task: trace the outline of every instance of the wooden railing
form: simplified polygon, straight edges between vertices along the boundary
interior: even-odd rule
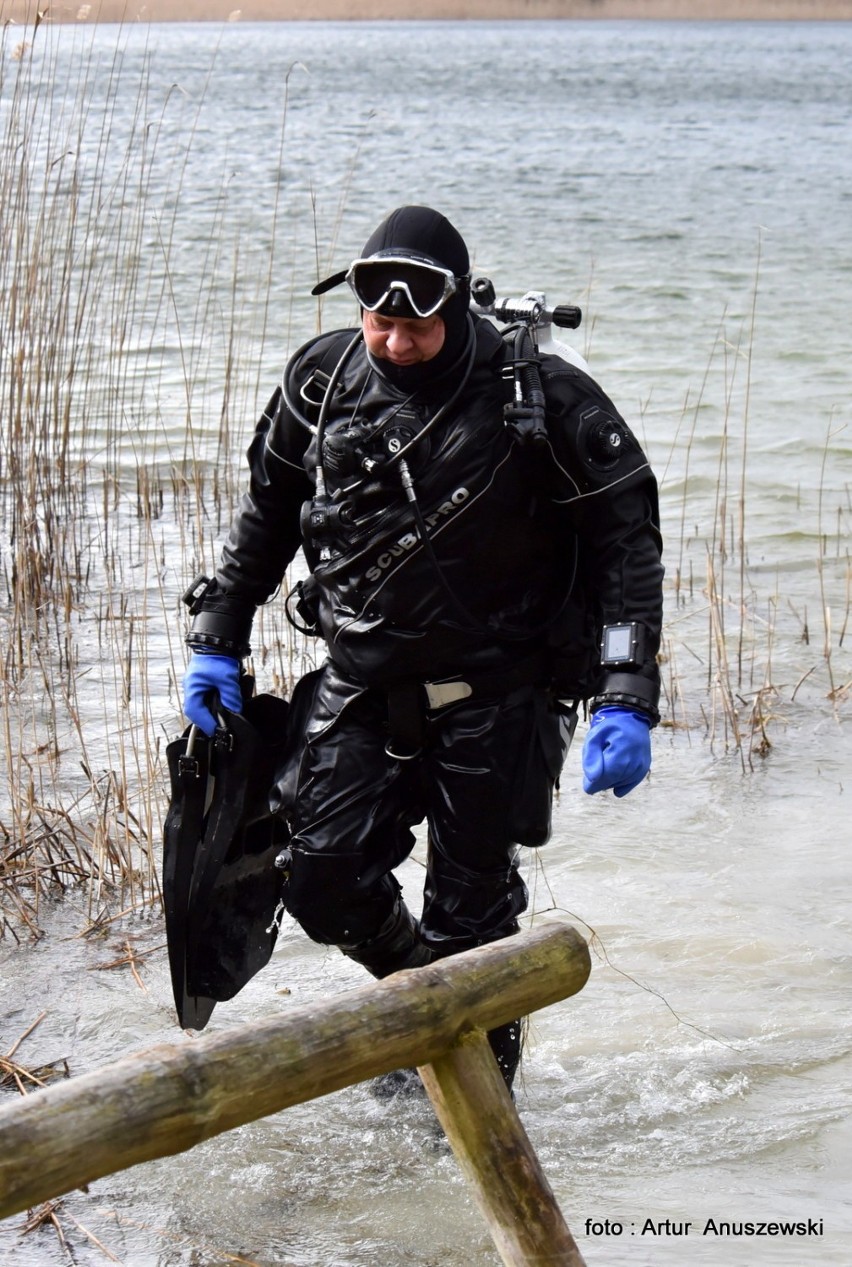
[[[436,1113],[473,1191],[503,1261],[509,1267],[583,1267],[583,1261],[516,1111],[485,1036],[488,1030],[568,997],[583,988],[591,969],[588,947],[576,929],[561,923],[547,923],[533,930],[357,989],[269,1020],[149,1049],[0,1108],[0,1219],[125,1168],[190,1149],[203,1140],[291,1106],[399,1068],[417,1066]]]

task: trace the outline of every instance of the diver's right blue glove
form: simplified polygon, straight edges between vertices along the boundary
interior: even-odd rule
[[[242,713],[242,698],[240,688],[240,661],[230,656],[193,651],[183,680],[184,700],[183,710],[188,720],[212,737],[218,723],[210,710],[209,693],[215,691],[224,707],[235,713]]]

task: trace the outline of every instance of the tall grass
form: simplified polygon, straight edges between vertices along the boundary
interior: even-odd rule
[[[202,280],[190,304],[175,280],[187,263],[179,230],[201,102],[186,103],[175,89],[155,100],[146,58],[131,75],[116,48],[109,56],[80,32],[75,56],[64,56],[49,29],[38,25],[25,37],[7,27],[0,36],[0,642],[0,725],[3,747],[0,787],[0,935],[38,936],[44,903],[71,886],[86,893],[91,922],[158,901],[159,839],[166,800],[163,745],[181,729],[179,684],[184,662],[179,594],[197,569],[211,569],[242,484],[247,421],[257,412],[273,275],[245,279],[238,226],[231,219],[225,181],[191,265]],[[664,660],[668,724],[718,743],[748,766],[769,748],[779,639],[789,646],[783,588],[761,597],[750,586],[747,556],[749,496],[748,403],[737,405],[743,367],[750,368],[754,315],[747,327],[730,335],[722,322],[697,400],[688,402],[662,490],[680,485],[680,541],[668,542],[668,557],[678,559],[670,581]],[[794,641],[807,650],[795,690],[807,680],[840,708],[849,692],[832,661],[846,634],[850,602],[847,505],[819,507],[826,524],[814,561],[814,601],[825,629],[817,664],[802,634],[809,620],[794,612]],[[279,602],[260,612],[255,632],[255,669],[264,686],[285,691],[311,661],[313,648],[292,640]],[[721,419],[717,483],[710,510],[692,496],[691,451],[710,398]],[[829,617],[839,569],[844,569],[842,610]]]
[[[749,563],[749,517],[755,512],[754,472],[757,465],[750,457],[750,413],[760,285],[760,249],[747,318],[738,325],[723,317],[695,401],[686,401],[662,485],[680,486],[679,542],[669,542],[669,556],[676,554],[662,658],[668,703],[666,725],[701,727],[710,743],[738,757],[744,771],[753,769],[756,758],[765,758],[774,747],[770,732],[783,719],[786,705],[794,705],[803,682],[810,680],[812,701],[827,703],[836,714],[852,691],[852,679],[836,677],[833,653],[846,650],[846,671],[850,668],[846,638],[850,606],[850,498],[848,485],[835,507],[835,534],[824,532],[824,507],[830,494],[826,484],[831,448],[844,428],[829,420],[816,494],[817,524],[812,538],[816,597],[825,627],[821,655],[813,658],[807,615],[797,611],[786,593],[781,561],[770,593],[757,591]],[[693,447],[711,396],[718,437],[716,480],[709,510],[701,526],[693,488]],[[698,702],[684,699],[684,686],[699,670],[706,688]],[[696,550],[704,549],[702,580],[696,583]],[[833,629],[833,609],[841,614]]]
[[[229,226],[226,190],[214,208],[200,264],[206,282],[188,316],[174,301],[173,273],[182,262],[176,232],[194,133],[192,114],[169,132],[164,125],[175,98],[151,99],[148,59],[130,80],[117,47],[106,56],[77,35],[76,56],[61,56],[50,29],[37,23],[26,39],[7,25],[0,36],[0,391],[0,641],[0,724],[4,736],[0,788],[0,931],[38,930],[41,901],[69,885],[87,884],[92,918],[109,894],[134,907],[155,899],[163,802],[163,744],[181,726],[177,683],[184,669],[177,595],[193,572],[214,562],[215,544],[232,512],[239,484],[244,430],[231,424],[255,413],[250,383],[236,381],[236,367],[245,362],[238,236]],[[288,640],[265,618],[263,652],[286,688],[294,669]],[[230,296],[225,314],[209,298],[215,290]],[[161,413],[165,397],[180,411],[176,420]],[[214,375],[219,385],[218,402],[205,387]]]

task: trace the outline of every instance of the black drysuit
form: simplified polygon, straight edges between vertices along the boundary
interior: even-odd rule
[[[322,336],[297,353],[259,423],[249,454],[251,479],[196,626],[204,629],[206,611],[228,626],[235,645],[246,645],[255,606],[267,601],[303,544],[311,573],[302,608],[327,643],[328,661],[297,687],[293,709],[304,716],[304,741],[278,794],[292,831],[286,905],[312,939],[341,946],[380,976],[406,963],[412,937],[438,957],[515,932],[527,893],[514,861],[518,844],[541,845],[549,836],[551,794],[568,743],[563,698],[607,698],[607,675],[601,673],[596,642],[602,624],[638,621],[645,631],[645,662],[632,673],[656,694],[662,598],[656,482],[640,447],[606,396],[587,374],[557,357],[542,357],[540,371],[547,407],[547,445],[522,443],[502,415],[512,387],[503,371],[512,351],[491,323],[471,316],[467,350],[451,372],[409,397],[394,386],[352,331]],[[386,954],[388,928],[399,930],[399,888],[391,872],[412,850],[412,827],[426,817],[430,831],[424,907],[419,934],[412,921]],[[643,708],[647,690],[634,702],[622,674],[614,700]],[[317,424],[324,410],[321,485],[317,490]]]

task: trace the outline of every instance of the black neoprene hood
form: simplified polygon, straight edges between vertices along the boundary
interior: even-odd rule
[[[469,254],[463,238],[446,217],[431,208],[416,205],[401,207],[393,211],[369,237],[363,248],[362,257],[368,258],[380,252],[388,253],[395,251],[419,255],[451,271],[459,279],[466,277],[470,268]]]
[[[467,314],[469,307],[469,279],[470,263],[468,249],[460,233],[443,214],[425,206],[411,205],[395,209],[369,237],[363,248],[362,257],[369,258],[378,254],[400,253],[418,256],[451,271],[459,282],[459,289],[441,306],[440,313],[446,328],[446,350],[451,357],[457,355],[465,340]],[[406,310],[398,315],[415,315]]]
[[[393,210],[369,236],[361,253],[361,258],[397,253],[418,257],[452,272],[457,279],[458,289],[438,310],[445,327],[445,342],[437,357],[421,365],[399,367],[383,362],[376,362],[377,371],[402,390],[413,390],[438,379],[457,364],[469,344],[470,262],[468,249],[461,234],[443,214],[427,206],[407,205]],[[326,279],[313,288],[312,295],[322,294],[343,283],[347,274],[343,271]],[[389,315],[405,317],[415,315],[397,304]]]
[[[442,307],[441,316],[452,325],[461,325],[469,304],[469,279],[470,263],[468,249],[462,236],[444,215],[426,206],[411,205],[397,208],[385,218],[368,238],[361,253],[361,258],[367,259],[380,254],[388,255],[396,253],[426,260],[452,272],[459,284],[458,290]],[[319,282],[312,290],[312,295],[320,295],[340,285],[346,279],[346,269]]]

